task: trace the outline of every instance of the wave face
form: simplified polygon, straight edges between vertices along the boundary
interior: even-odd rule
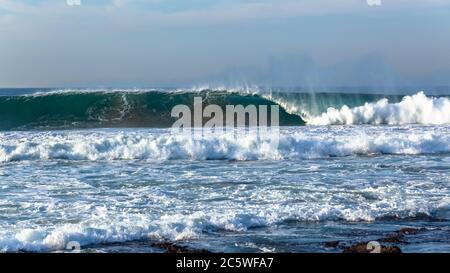
[[[420,127],[412,127],[405,131],[399,130],[389,130],[380,132],[372,128],[368,128],[349,130],[349,128],[336,129],[330,132],[327,128],[295,130],[296,128],[281,130],[278,143],[271,142],[271,135],[259,137],[255,134],[250,134],[238,138],[232,133],[216,134],[196,139],[189,134],[173,134],[170,130],[154,131],[150,130],[130,131],[66,131],[49,133],[45,132],[13,132],[0,134],[0,163],[17,161],[70,160],[96,161],[101,160],[154,160],[158,161],[171,160],[267,160],[300,159],[386,154],[398,155],[445,154],[450,153],[450,127],[445,126],[427,129]]]
[[[448,97],[427,97],[422,91],[413,96],[364,94],[328,93],[300,93],[281,91],[237,89],[233,90],[206,90],[49,90],[39,93],[13,95],[12,90],[0,96],[0,130],[70,129],[93,128],[120,128],[131,127],[168,128],[178,119],[171,117],[171,110],[175,105],[182,104],[189,106],[192,111],[194,98],[199,96],[203,97],[203,107],[212,104],[219,105],[224,110],[226,105],[280,105],[280,126],[319,125],[384,124],[392,125],[407,124],[450,124],[450,101]]]
[[[389,103],[389,99],[385,98],[373,103],[366,102],[364,105],[352,108],[345,105],[341,109],[329,108],[326,112],[319,116],[311,118],[307,123],[315,125],[370,124],[404,125],[402,124],[433,124],[437,125],[450,123],[450,99],[445,97],[437,98],[427,97],[422,91],[412,96],[405,96],[400,102],[394,103]]]
[[[0,130],[54,129],[135,127],[166,128],[171,126],[178,119],[171,117],[171,109],[178,104],[184,104],[193,109],[194,97],[199,96],[203,98],[203,107],[212,104],[220,105],[224,110],[226,105],[275,105],[275,103],[256,95],[248,94],[242,94],[224,91],[213,91],[209,90],[197,91],[159,91],[155,90],[143,91],[88,91],[77,90],[71,91],[50,92],[17,96],[0,96]],[[303,125],[304,121],[298,116],[287,113],[284,109],[280,109],[280,125]]]

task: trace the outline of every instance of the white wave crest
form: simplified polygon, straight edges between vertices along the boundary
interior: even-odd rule
[[[406,155],[450,153],[450,126],[422,127],[409,126],[405,131],[379,127],[359,128],[334,127],[336,128],[294,127],[281,130],[278,142],[271,142],[270,137],[261,138],[254,134],[250,134],[237,138],[232,134],[226,134],[206,136],[202,138],[195,138],[185,134],[171,134],[169,130],[141,130],[135,131],[117,130],[41,132],[12,132],[0,133],[0,163],[5,162],[29,160],[87,160],[91,161],[104,160],[171,160],[175,159],[194,160],[267,160],[314,158],[359,155],[386,154],[401,154]]]
[[[391,125],[414,124],[433,124],[437,125],[450,123],[450,99],[443,97],[437,98],[431,97],[427,97],[422,91],[412,96],[405,96],[401,102],[397,103],[389,103],[388,99],[382,99],[374,103],[366,103],[362,106],[351,108],[344,106],[340,109],[328,108],[327,112],[319,116],[309,119],[307,123],[313,125],[338,125],[361,124],[384,124]]]
[[[42,227],[3,229],[0,233],[0,252],[25,250],[44,252],[60,250],[64,250],[69,242],[76,241],[82,246],[123,242],[148,239],[152,240],[177,241],[189,240],[201,238],[205,231],[215,231],[244,232],[251,228],[272,226],[285,221],[325,221],[343,219],[349,221],[373,221],[378,218],[385,217],[396,217],[401,218],[414,217],[418,215],[435,215],[440,211],[448,212],[450,200],[445,197],[434,202],[421,201],[419,196],[413,200],[405,200],[402,191],[393,186],[389,186],[376,189],[368,188],[365,192],[379,196],[381,200],[375,204],[339,205],[333,205],[314,202],[289,205],[273,204],[252,209],[222,208],[212,208],[207,211],[198,211],[191,213],[177,213],[162,215],[126,213],[103,207],[82,206],[77,209],[89,213],[82,222],[75,224],[68,223]]]

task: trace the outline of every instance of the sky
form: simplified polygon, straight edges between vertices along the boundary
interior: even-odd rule
[[[208,85],[238,86],[247,85],[288,86],[303,86],[312,90],[325,89],[331,86],[369,86],[388,89],[400,86],[450,86],[450,0],[149,0],[80,0],[80,5],[70,5],[78,0],[0,0],[0,87],[168,87]]]

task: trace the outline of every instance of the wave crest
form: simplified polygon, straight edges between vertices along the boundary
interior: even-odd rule
[[[272,142],[272,136],[261,137],[255,134],[248,134],[243,137],[236,138],[233,133],[215,134],[201,138],[194,138],[189,134],[172,134],[170,130],[158,130],[154,129],[133,131],[113,131],[109,130],[101,131],[66,131],[49,133],[39,132],[13,132],[0,134],[0,162],[5,162],[29,160],[88,160],[92,161],[103,160],[171,160],[175,159],[190,160],[269,160],[308,158],[337,157],[355,155],[394,154],[414,155],[421,154],[437,154],[450,153],[450,127],[416,127],[412,126],[406,130],[379,130],[375,127],[362,129],[339,127],[330,130],[325,127],[320,128],[308,127],[293,127],[280,130],[279,142]]]
[[[191,90],[141,90],[56,90],[19,96],[0,96],[0,130],[26,130],[43,129],[47,130],[62,129],[101,128],[123,128],[132,127],[170,128],[177,119],[171,116],[171,110],[177,105],[181,104],[193,109],[194,97],[203,97],[203,107],[213,104],[225,109],[226,105],[275,105],[275,103],[256,95],[219,90],[203,90],[199,91]],[[287,113],[284,109],[280,108],[280,125],[304,125],[304,121],[298,116]]]
[[[440,98],[428,97],[422,91],[412,96],[405,96],[401,102],[395,103],[389,103],[389,100],[385,98],[373,103],[366,102],[364,105],[352,108],[345,105],[341,109],[332,108],[328,108],[327,112],[321,115],[308,120],[308,124],[315,125],[339,125],[362,124],[383,124],[392,125],[415,124],[433,124],[437,125],[450,123],[450,99],[443,97]]]

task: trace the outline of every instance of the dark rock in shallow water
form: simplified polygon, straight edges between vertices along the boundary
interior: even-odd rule
[[[372,251],[371,249],[367,247],[369,243],[370,242],[362,242],[364,243],[360,243],[347,247],[344,248],[343,253],[371,253]],[[380,248],[380,253],[402,253],[400,248],[396,246],[387,246],[381,245]]]
[[[330,248],[335,248],[339,246],[340,242],[341,241],[328,241],[330,242],[325,242],[324,245],[325,247]]]
[[[377,241],[381,242],[392,243],[406,243],[404,240],[404,236],[407,235],[415,235],[419,233],[427,231],[427,229],[423,228],[418,229],[416,228],[403,228],[383,238],[378,239]]]
[[[205,249],[191,249],[187,247],[183,246],[179,246],[175,244],[168,242],[163,242],[161,243],[154,243],[153,242],[152,247],[156,247],[160,248],[165,249],[167,253],[209,253],[211,252]]]
[[[403,228],[399,230],[387,235],[388,236],[377,239],[376,242],[381,243],[398,244],[402,244],[406,243],[404,240],[405,235],[415,235],[419,233],[427,231],[427,228]],[[368,247],[369,242],[362,242],[357,244],[356,244],[349,247],[345,247],[343,253],[370,253],[374,250]],[[401,249],[396,246],[390,246],[380,245],[379,253],[401,253]]]
[[[427,229],[425,228],[418,228],[420,229],[414,228],[403,228],[396,232],[397,234],[401,236],[406,235],[413,235],[418,234],[418,233],[427,231]]]
[[[387,237],[378,239],[377,241],[379,242],[390,243],[405,243],[402,238],[402,236],[389,236]]]

